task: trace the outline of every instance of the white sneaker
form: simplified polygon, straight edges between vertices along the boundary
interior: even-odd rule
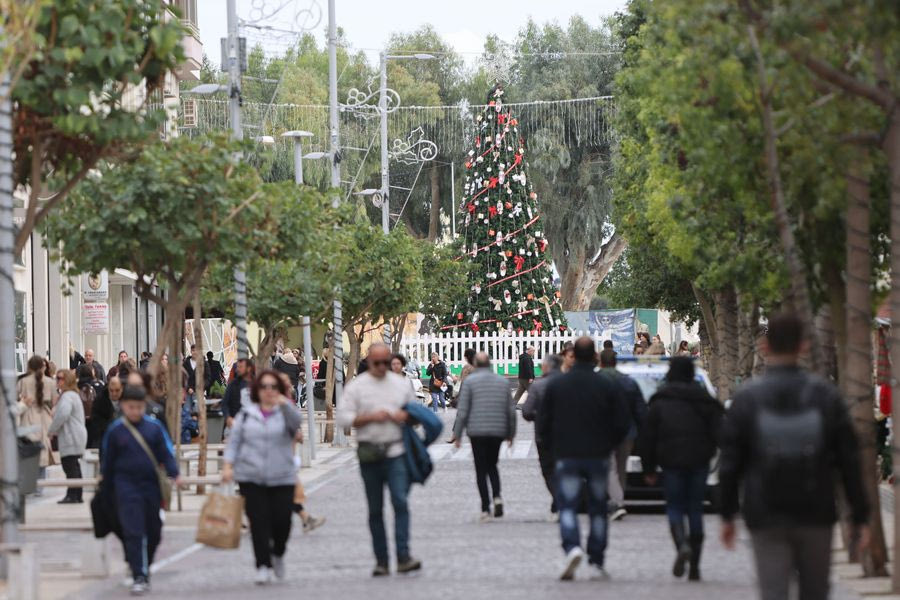
[[[566,554],[564,569],[559,580],[568,581],[575,579],[575,574],[584,556],[583,550],[579,547],[574,547]]]
[[[591,570],[591,574],[590,579],[596,581],[609,581],[611,578],[609,574],[604,567],[597,565],[592,563],[590,566]]]
[[[554,513],[552,512],[548,515],[547,520],[547,522],[552,523],[559,523],[559,514],[558,512]]]
[[[623,519],[628,514],[625,508],[621,507],[617,507],[612,513],[609,520],[616,521]]]
[[[275,578],[280,581],[284,580],[285,576],[285,567],[284,556],[276,556],[272,555],[272,570]]]
[[[490,522],[492,519],[491,513],[489,512],[482,512],[480,516],[479,521],[482,523]]]
[[[265,585],[271,583],[272,579],[272,573],[269,567],[262,566],[257,568],[255,577],[254,578],[254,583],[257,585]]]

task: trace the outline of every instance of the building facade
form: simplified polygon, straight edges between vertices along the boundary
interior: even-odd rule
[[[97,360],[106,367],[114,365],[119,351],[123,350],[136,357],[143,351],[154,351],[165,315],[156,305],[138,296],[135,290],[136,274],[120,269],[91,278],[84,275],[71,282],[60,274],[59,264],[51,260],[39,233],[35,232],[16,261],[14,279],[16,294],[16,344],[17,370],[23,373],[28,357],[34,354],[45,356],[59,367],[67,367],[71,352],[93,348]],[[187,31],[181,42],[187,58],[177,71],[169,74],[158,97],[150,98],[148,103],[162,106],[168,111],[169,118],[164,130],[159,133],[164,138],[177,134],[177,110],[179,103],[179,81],[198,80],[203,58],[203,49],[198,30],[196,0],[163,0],[163,4],[174,7],[175,11],[165,10],[168,19],[180,18]],[[147,102],[143,86],[126,91],[124,105],[137,108]],[[26,194],[21,190],[16,199],[15,220],[19,224],[24,221]]]

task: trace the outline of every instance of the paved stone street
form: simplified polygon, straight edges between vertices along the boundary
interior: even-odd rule
[[[373,580],[369,573],[373,566],[362,486],[354,459],[313,486],[309,509],[328,518],[325,527],[307,536],[296,528],[288,548],[289,581],[265,590],[265,598],[433,598],[445,596],[476,599],[557,598],[664,598],[668,600],[708,598],[738,600],[755,598],[751,558],[745,538],[736,552],[724,552],[715,537],[709,542],[703,563],[705,581],[699,585],[674,580],[669,573],[672,555],[664,518],[660,513],[633,514],[612,526],[607,565],[614,581],[605,583],[589,581],[584,572],[576,583],[557,582],[561,554],[557,525],[546,522],[549,501],[539,473],[530,424],[521,423],[519,440],[510,452],[502,450],[501,473],[507,516],[487,524],[478,524],[479,504],[469,449],[465,445],[459,451],[440,440],[434,449],[438,461],[434,475],[425,487],[417,486],[412,490],[412,550],[425,564],[423,572],[412,576]],[[252,585],[252,551],[247,536],[237,552],[193,547],[193,530],[186,527],[166,530],[158,561],[162,566],[153,578],[154,598],[232,598],[263,597],[263,592]],[[69,597],[83,599],[126,597],[126,591],[115,580],[96,583]],[[709,533],[718,532],[717,518],[708,516]],[[833,597],[845,600],[856,597],[840,590]]]

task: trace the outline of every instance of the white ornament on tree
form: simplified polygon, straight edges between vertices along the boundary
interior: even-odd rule
[[[511,292],[507,289],[508,290],[504,290],[503,297],[504,295],[504,301],[506,304],[510,304],[512,297]]]

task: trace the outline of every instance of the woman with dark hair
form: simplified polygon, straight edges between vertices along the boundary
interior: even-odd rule
[[[276,370],[263,370],[253,382],[250,395],[251,403],[243,408],[235,420],[225,451],[222,482],[237,481],[245,501],[245,509],[249,520],[256,562],[255,584],[262,585],[270,583],[273,577],[281,581],[285,575],[284,553],[290,533],[294,491],[297,478],[297,467],[294,460],[293,444],[301,425],[301,415],[289,398],[289,386]]]
[[[58,397],[56,382],[46,375],[47,361],[42,357],[34,354],[27,363],[27,373],[17,384],[18,403],[17,407],[19,427],[27,427],[32,429],[25,436],[33,442],[38,442],[42,444],[42,449],[40,459],[40,478],[46,478],[46,467],[55,463],[48,432],[49,427],[52,421],[52,409]]]
[[[643,470],[648,483],[655,484],[657,477],[657,466],[662,467],[662,481],[670,530],[676,549],[676,559],[672,570],[674,577],[682,577],[685,572],[685,563],[689,562],[689,580],[696,581],[700,579],[699,563],[704,538],[703,523],[703,506],[710,461],[717,450],[719,426],[724,412],[720,403],[710,395],[702,385],[696,382],[694,364],[689,357],[673,357],[664,382],[650,399],[649,410],[638,446],[641,450]],[[689,536],[685,531],[685,516],[689,526]]]
[[[678,356],[685,356],[690,357],[691,353],[688,341],[683,339],[679,344],[676,354]]]

